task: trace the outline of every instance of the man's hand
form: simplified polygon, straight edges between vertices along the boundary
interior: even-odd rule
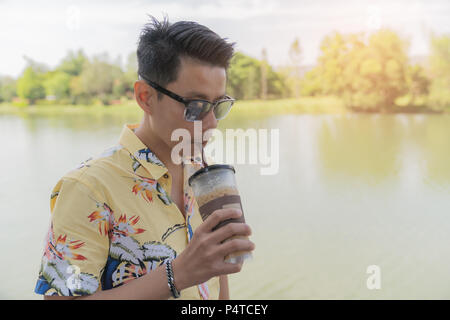
[[[250,227],[244,223],[230,223],[214,231],[211,230],[221,222],[233,218],[238,218],[243,214],[239,209],[220,209],[215,211],[196,229],[193,237],[185,249],[178,257],[173,260],[173,269],[175,286],[179,291],[204,282],[215,276],[240,272],[243,263],[237,264],[232,264],[224,261],[224,257],[231,253],[239,251],[252,251],[255,247],[254,243],[246,239],[234,239],[221,243],[225,240],[233,236],[248,236],[252,233]]]

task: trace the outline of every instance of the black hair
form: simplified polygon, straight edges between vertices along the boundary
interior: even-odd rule
[[[221,67],[228,69],[232,57],[234,53],[234,47],[235,43],[228,43],[226,38],[222,38],[207,27],[192,21],[180,21],[173,24],[169,23],[168,18],[165,16],[161,22],[154,17],[150,15],[150,23],[145,24],[140,34],[137,52],[138,66],[138,74],[147,78],[163,87],[177,79],[182,57],[188,57],[193,58],[203,63]],[[162,99],[162,94],[158,91],[158,98]]]

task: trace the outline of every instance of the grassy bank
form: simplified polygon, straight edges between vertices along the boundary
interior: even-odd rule
[[[365,110],[348,110],[340,99],[332,96],[323,96],[321,97],[304,97],[293,99],[263,100],[244,100],[236,102],[229,116],[231,118],[255,118],[287,114],[332,114],[355,113],[365,113],[369,111]],[[129,100],[119,104],[102,106],[104,105],[39,105],[19,107],[4,103],[0,105],[0,114],[15,114],[25,116],[33,116],[31,115],[54,117],[72,115],[90,115],[100,117],[104,115],[113,116],[139,116],[143,112],[134,100]],[[388,111],[391,113],[441,113],[444,111],[437,111],[424,107],[403,107],[397,106]]]
[[[237,115],[247,115],[251,116],[257,114],[267,115],[288,114],[295,114],[299,113],[312,114],[339,114],[347,112],[341,100],[334,97],[301,97],[303,98],[291,99],[269,100],[262,100],[240,101],[236,102],[234,113]]]
[[[329,114],[346,113],[345,107],[339,99],[332,97],[304,97],[296,99],[264,100],[253,100],[237,101],[233,107],[230,117],[253,117],[284,114],[295,114],[299,113],[318,114]],[[104,114],[113,115],[136,115],[142,112],[140,108],[134,100],[131,100],[121,104],[108,106],[78,105],[43,105],[18,107],[7,104],[0,104],[0,114],[7,114],[51,116],[85,114],[100,115]]]

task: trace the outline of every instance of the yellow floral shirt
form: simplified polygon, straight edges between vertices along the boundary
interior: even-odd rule
[[[86,160],[75,169],[65,174],[57,183],[52,192],[50,202],[51,218],[35,292],[39,294],[69,296],[90,295],[99,290],[105,290],[117,287],[149,272],[161,265],[168,259],[172,259],[185,249],[195,230],[202,222],[191,188],[187,185],[187,178],[200,167],[194,164],[184,164],[184,199],[186,219],[170,197],[171,187],[171,177],[166,167],[156,156],[134,133],[139,124],[125,124],[120,137],[119,144],[104,151],[100,156]],[[207,282],[181,291],[181,299],[218,299],[219,291],[219,277],[214,277]]]

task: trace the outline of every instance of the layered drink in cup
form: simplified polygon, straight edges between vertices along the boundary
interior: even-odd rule
[[[228,165],[221,165],[217,164],[215,165],[207,166],[194,173],[189,179],[189,185],[192,187],[203,221],[217,209],[234,208],[240,209],[243,213],[240,196],[236,186],[235,171],[233,167]],[[240,263],[247,259],[252,257],[251,252],[242,251],[235,252],[225,257],[225,261],[231,263]],[[238,222],[245,222],[244,214],[242,213],[241,217],[236,219],[230,219],[223,221],[212,229],[215,230],[229,223]],[[249,238],[245,236],[234,236],[224,241],[238,238],[245,239]]]

